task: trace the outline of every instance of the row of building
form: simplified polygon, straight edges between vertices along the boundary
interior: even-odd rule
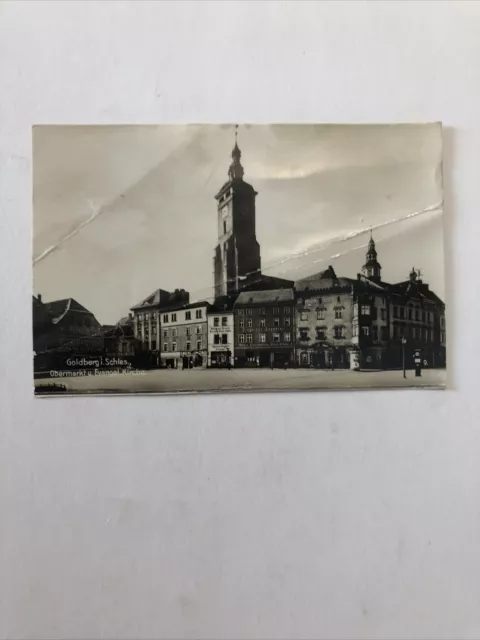
[[[188,293],[183,291],[172,294],[159,290],[131,309],[132,337],[141,348],[155,355],[158,366],[181,367],[253,366],[264,367],[372,368],[377,369],[401,366],[405,350],[408,361],[414,350],[421,349],[428,367],[445,366],[445,306],[413,268],[405,282],[387,284],[381,280],[374,241],[371,237],[363,272],[354,279],[337,276],[333,267],[279,289],[247,290],[220,296],[212,303],[206,301],[190,303]],[[378,265],[378,273],[368,276],[372,261]]]
[[[355,278],[339,277],[332,267],[295,282],[262,274],[260,247],[256,237],[256,190],[244,181],[240,150],[235,140],[227,181],[216,194],[218,239],[213,256],[214,294],[211,300],[191,302],[189,293],[182,288],[171,292],[159,289],[131,308],[128,316],[111,326],[101,326],[91,312],[74,300],[61,300],[46,304],[34,297],[34,339],[38,362],[52,361],[52,353],[61,358],[69,351],[96,350],[128,357],[139,366],[181,368],[202,367],[297,367],[381,369],[401,366],[404,358],[409,367],[414,350],[422,349],[424,362],[431,367],[445,367],[445,305],[414,268],[404,281],[394,284],[383,282],[374,239],[370,238],[363,268]]]

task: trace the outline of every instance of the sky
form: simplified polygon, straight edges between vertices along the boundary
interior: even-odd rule
[[[36,126],[33,130],[34,295],[41,294],[44,302],[71,297],[93,312],[101,323],[113,324],[156,289],[187,289],[192,301],[213,296],[213,257],[217,239],[217,216],[215,195],[226,180],[234,139],[234,125],[186,125],[130,126]],[[256,206],[257,239],[260,244],[263,273],[295,280],[333,266],[338,276],[356,277],[362,266],[371,228],[376,242],[383,280],[394,283],[406,279],[412,267],[421,269],[423,279],[444,300],[442,137],[440,124],[398,125],[240,125],[237,134],[246,180],[258,191]]]

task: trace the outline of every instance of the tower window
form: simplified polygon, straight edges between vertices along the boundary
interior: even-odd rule
[[[226,234],[227,232],[227,225],[226,221],[223,221],[223,233]]]

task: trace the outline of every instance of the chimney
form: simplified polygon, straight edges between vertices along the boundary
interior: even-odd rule
[[[37,296],[38,301],[41,302],[42,302],[42,296],[43,295],[39,294]]]

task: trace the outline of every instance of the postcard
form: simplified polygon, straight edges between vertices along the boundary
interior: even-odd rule
[[[84,394],[134,394],[394,388],[444,388],[446,383],[446,342],[443,238],[442,125],[436,124],[340,125],[331,124],[102,126],[37,126],[33,128],[33,215],[34,221],[33,362],[35,395],[48,397]]]

